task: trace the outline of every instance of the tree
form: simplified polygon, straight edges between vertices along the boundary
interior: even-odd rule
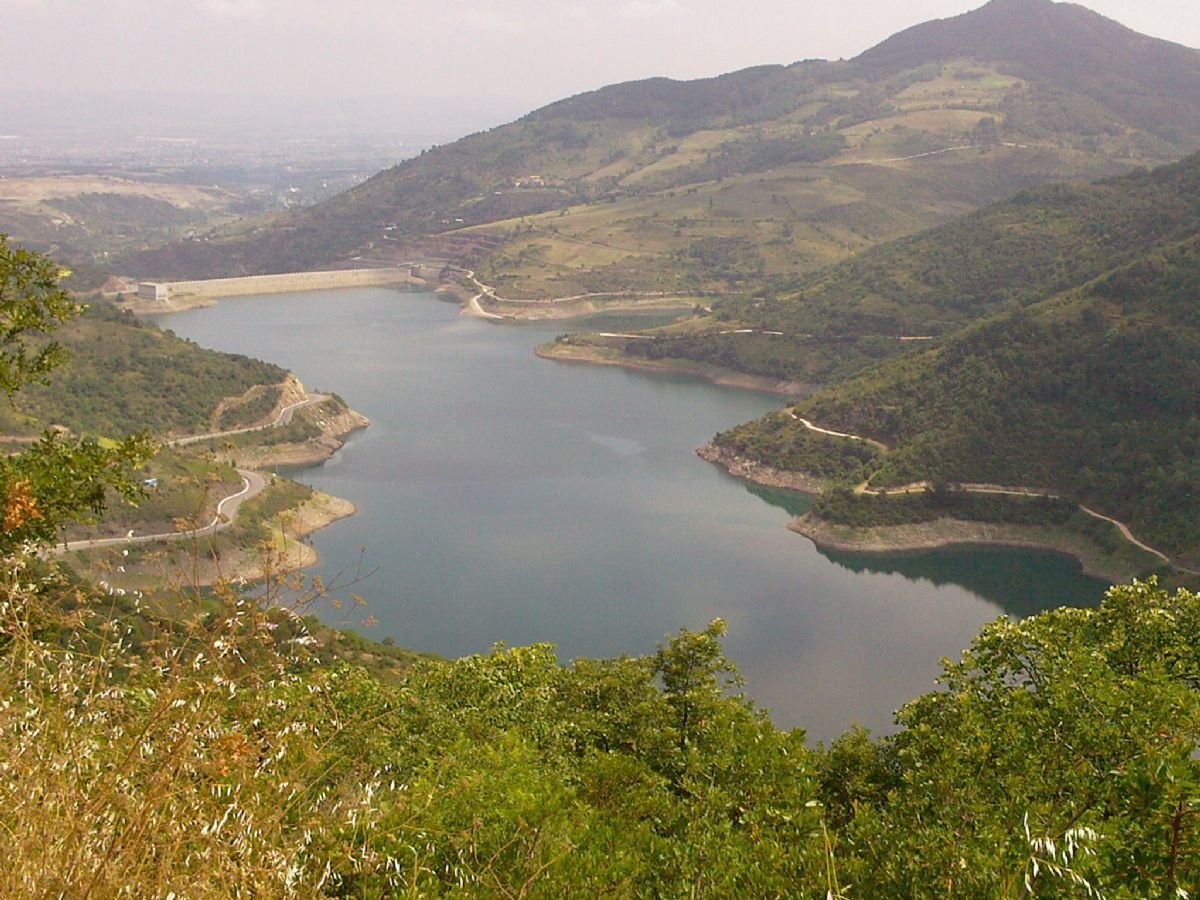
[[[1183,589],[1171,595],[1152,581],[1113,587],[1099,610],[1056,609],[1022,621],[1002,619],[987,626],[959,662],[946,662],[941,688],[908,704],[897,716],[903,729],[874,751],[839,740],[820,768],[837,777],[824,779],[825,797],[837,820],[849,820],[842,832],[847,873],[862,896],[1056,897],[1061,896],[1195,896],[1200,885],[1200,766],[1194,750],[1200,743],[1200,597]]]
[[[42,439],[21,453],[0,458],[0,554],[9,555],[22,545],[51,543],[65,523],[93,517],[102,511],[110,491],[132,502],[141,488],[133,472],[153,453],[149,437],[142,432],[120,441],[75,440],[47,431]],[[0,233],[0,387],[11,399],[23,385],[43,379],[65,359],[61,346],[47,338],[58,326],[84,309],[58,285],[65,272],[45,255],[10,245],[6,236]]]
[[[717,617],[701,633],[683,629],[664,646],[660,645],[655,657],[655,672],[661,677],[665,696],[675,714],[673,725],[680,751],[685,751],[700,735],[708,723],[707,716],[719,704],[724,688],[741,685],[741,681],[732,662],[725,657],[721,641],[726,631],[725,622]]]
[[[82,311],[83,307],[72,300],[59,285],[59,280],[69,273],[41,254],[15,246],[10,246],[6,235],[0,233],[0,387],[11,397],[23,384],[40,379],[62,361],[62,349],[55,341],[48,342],[35,350],[28,340],[30,336],[47,333]]]

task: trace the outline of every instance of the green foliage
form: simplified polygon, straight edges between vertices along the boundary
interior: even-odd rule
[[[695,361],[739,372],[787,381],[822,383],[835,381],[854,374],[871,365],[904,352],[906,345],[889,336],[853,335],[826,336],[771,334],[760,332],[733,333],[725,329],[720,331],[682,332],[661,331],[651,334],[648,339],[593,338],[587,335],[573,335],[572,340],[619,347],[622,353],[634,358]],[[760,325],[763,319],[756,319],[753,324]]]
[[[93,595],[51,579],[24,558],[0,572],[0,689],[16,713],[0,717],[0,749],[9,777],[0,780],[0,817],[8,842],[0,889],[7,895],[149,892],[205,897],[244,892],[262,896],[764,896],[815,897],[1181,896],[1200,887],[1200,763],[1193,756],[1200,734],[1200,596],[1137,583],[1112,589],[1100,610],[1062,610],[988,624],[959,662],[945,661],[941,687],[902,708],[896,735],[876,740],[855,728],[825,748],[807,749],[801,732],[782,732],[728,689],[737,674],[721,649],[723,622],[670,636],[653,655],[559,664],[551,646],[504,648],[456,660],[422,662],[382,683],[360,668],[330,660],[318,644],[331,638],[280,610],[275,588],[256,598],[223,587],[197,605],[181,598],[171,619],[148,618],[137,598]]]
[[[1200,545],[1194,513],[1198,500],[1200,436],[1196,423],[1200,393],[1200,331],[1194,323],[1193,284],[1200,269],[1200,249],[1193,239],[1164,254],[1158,266],[1122,270],[1100,283],[1094,293],[1075,294],[1037,306],[1030,315],[1001,316],[968,330],[939,347],[860,376],[801,403],[803,414],[829,427],[877,437],[891,448],[876,464],[872,485],[904,484],[918,480],[990,483],[1055,489],[1124,521],[1150,544],[1190,557]],[[1114,292],[1129,291],[1129,280],[1136,278],[1141,288],[1119,301]]]
[[[247,501],[239,508],[233,531],[233,537],[236,543],[245,547],[254,546],[270,538],[269,522],[281,514],[294,509],[311,498],[315,491],[309,486],[286,479],[273,479],[270,485],[259,495]]]
[[[716,435],[713,442],[717,447],[782,470],[802,472],[822,480],[854,484],[866,479],[869,465],[878,455],[878,449],[864,442],[835,437],[810,430],[787,412],[769,414],[754,422],[741,425]]]
[[[150,490],[140,491],[135,505],[121,502],[109,502],[100,520],[82,527],[69,527],[63,536],[70,540],[98,537],[118,537],[132,530],[139,534],[172,532],[186,522],[188,528],[206,526],[213,520],[217,503],[222,498],[237,491],[242,483],[241,477],[231,466],[212,463],[171,448],[161,448],[138,474],[137,479],[156,478],[158,483]],[[120,501],[118,493],[110,492],[108,500]]]
[[[24,544],[45,545],[53,542],[67,523],[94,520],[104,510],[112,491],[124,501],[135,502],[141,495],[141,480],[136,471],[153,453],[153,444],[146,434],[135,435],[120,442],[103,445],[92,439],[73,441],[48,432],[38,441],[19,454],[0,458],[0,489],[3,493],[5,506],[3,521],[0,525],[0,555],[8,555]]]
[[[287,374],[280,367],[243,356],[206,350],[119,310],[103,300],[94,298],[82,316],[64,327],[57,336],[71,357],[71,365],[60,368],[42,384],[32,385],[17,398],[18,413],[4,427],[23,433],[53,424],[65,426],[74,432],[110,436],[148,428],[159,434],[199,433],[212,429],[211,414],[223,398],[240,396],[257,385],[275,385]],[[247,410],[231,414],[240,425],[260,410],[253,405]]]
[[[278,385],[262,385],[251,388],[248,393],[237,401],[228,404],[222,409],[215,426],[217,430],[231,430],[258,422],[264,419],[273,411],[279,400],[282,388]]]
[[[49,258],[29,250],[10,245],[6,235],[0,233],[0,388],[11,398],[15,392],[29,382],[43,379],[49,371],[62,361],[61,348],[57,343],[49,342],[35,348],[30,343],[32,338],[54,330],[82,310],[58,285],[63,270]]]
[[[1019,622],[1001,620],[985,628],[959,662],[946,662],[941,689],[911,702],[898,713],[901,731],[881,745],[883,759],[856,743],[831,747],[829,765],[845,773],[829,793],[849,822],[842,832],[845,876],[863,896],[1087,896],[1138,897],[1194,894],[1200,884],[1200,809],[1196,805],[1200,766],[1193,754],[1200,735],[1200,696],[1197,692],[1200,598],[1183,590],[1172,596],[1149,583],[1112,588],[1100,610],[1059,609]]]
[[[889,446],[868,468],[873,488],[920,482],[985,483],[1053,490],[1127,523],[1140,538],[1187,561],[1200,554],[1200,530],[1195,519],[1200,451],[1200,318],[1195,301],[1200,282],[1200,224],[1194,199],[1200,195],[1200,156],[1172,166],[1095,185],[1034,192],[926,235],[868,253],[825,276],[827,290],[865,289],[867,274],[890,284],[876,289],[905,299],[895,309],[929,316],[934,309],[964,308],[979,316],[994,302],[997,311],[939,341],[908,342],[913,350],[803,400],[796,410],[824,427],[873,438]],[[782,468],[837,474],[851,448],[790,438],[799,425],[769,417],[731,432],[742,454]],[[860,503],[856,511],[839,503],[825,508],[842,521],[909,519],[905,503]],[[866,476],[851,469],[842,476],[847,483]]]
[[[109,490],[130,501],[138,496],[140,485],[134,469],[148,459],[152,451],[148,436],[142,433],[105,446],[94,440],[71,441],[49,431],[21,453],[0,458],[0,494],[3,498],[3,517],[0,521],[0,555],[8,556],[24,545],[47,545],[67,523],[96,516],[103,510]],[[30,251],[9,247],[6,237],[0,236],[0,385],[10,396],[30,380],[44,377],[61,359],[59,346],[51,341],[34,349],[30,342],[81,310],[56,283],[61,270],[49,259]]]
[[[1094,184],[1049,187],[1029,191],[935,229],[872,248],[840,264],[805,277],[790,286],[778,285],[776,298],[729,298],[714,306],[719,319],[792,334],[814,334],[825,340],[844,335],[932,335],[949,333],[983,317],[1044,300],[1047,296],[1073,288],[1196,233],[1200,225],[1194,199],[1200,192],[1200,155],[1176,164]]]
[[[1010,524],[1066,524],[1075,514],[1077,505],[1061,498],[1012,496],[993,494],[982,494],[956,489],[951,486],[933,486],[917,492],[894,496],[857,494],[846,488],[831,490],[819,496],[812,506],[812,513],[823,520],[854,527],[888,526],[928,522],[944,517],[976,521]]]

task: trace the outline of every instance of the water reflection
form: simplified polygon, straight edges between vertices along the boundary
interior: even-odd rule
[[[1070,556],[1055,552],[981,545],[970,545],[922,551],[865,554],[817,548],[820,555],[839,567],[855,574],[872,573],[901,576],[912,582],[927,582],[935,586],[958,585],[997,605],[1010,617],[1025,617],[1055,606],[1096,607],[1110,582],[1082,575],[1082,565]],[[813,497],[806,494],[745,483],[748,492],[793,517],[804,515],[812,507]]]
[[[746,489],[750,494],[758,497],[770,505],[779,508],[792,517],[796,517],[806,514],[813,504],[813,496],[799,492],[767,487],[749,482],[743,482]]]
[[[1025,617],[1055,606],[1093,607],[1098,605],[1109,582],[1082,575],[1079,562],[1054,552],[987,546],[966,546],[908,553],[859,554],[819,549],[820,554],[836,565],[854,573],[876,573],[901,576],[912,581],[926,581],[936,586],[956,584],[996,604],[1009,616]]]

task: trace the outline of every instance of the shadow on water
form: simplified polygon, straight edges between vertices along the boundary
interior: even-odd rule
[[[1095,607],[1099,604],[1109,583],[1083,574],[1081,564],[1069,555],[1048,551],[972,545],[968,546],[900,553],[852,553],[818,548],[818,552],[835,565],[857,574],[870,573],[902,576],[911,581],[926,581],[936,586],[958,585],[996,604],[1009,616],[1025,617],[1055,606]],[[814,499],[803,493],[769,488],[745,482],[746,491],[794,517],[806,514]]]
[[[810,495],[799,492],[767,487],[748,482],[743,482],[747,491],[770,505],[785,511],[790,517],[798,517],[808,512],[812,505],[814,498]]]
[[[927,581],[935,585],[956,584],[996,604],[1011,617],[1026,617],[1056,606],[1097,607],[1110,583],[1083,575],[1081,565],[1072,557],[1055,552],[974,545],[908,553],[861,554],[819,549],[820,554],[835,564],[852,572],[899,575],[913,581]]]

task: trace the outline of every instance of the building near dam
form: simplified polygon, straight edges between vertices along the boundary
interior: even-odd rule
[[[166,303],[169,297],[169,285],[166,283],[154,282],[138,282],[138,298],[141,299],[161,302]]]

